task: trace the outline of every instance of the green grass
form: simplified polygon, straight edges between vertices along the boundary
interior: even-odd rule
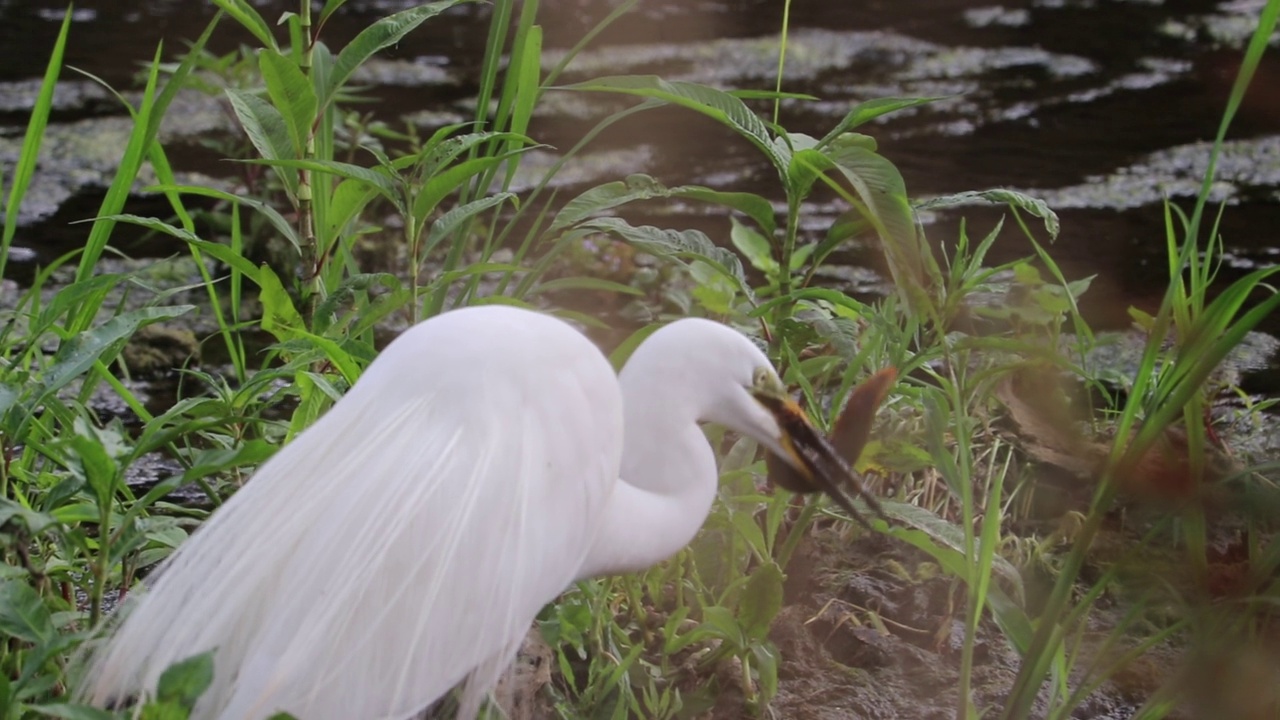
[[[1156,316],[1135,316],[1149,337],[1138,373],[1118,397],[1085,359],[1096,341],[1075,302],[1089,282],[1065,277],[1026,219],[1037,217],[1052,240],[1058,220],[1041,202],[1004,190],[931,199],[928,208],[971,202],[1000,203],[1027,239],[1028,258],[994,268],[984,262],[1003,225],[975,242],[963,230],[949,255],[935,258],[900,174],[860,126],[929,98],[885,98],[856,105],[820,139],[778,125],[783,93],[786,18],[774,91],[727,91],[649,76],[604,77],[560,87],[560,71],[603,27],[595,28],[555,69],[543,72],[538,2],[494,1],[475,119],[420,138],[351,111],[348,80],[360,65],[461,0],[424,4],[373,23],[342,48],[327,47],[322,28],[340,1],[269,24],[244,0],[215,0],[221,11],[175,65],[155,51],[120,166],[80,249],[42,268],[0,328],[0,540],[0,703],[4,718],[113,716],[67,703],[67,678],[76,649],[103,620],[104,601],[133,587],[140,572],[164,558],[280,444],[310,425],[354,382],[374,355],[377,327],[419,320],[458,305],[499,302],[546,308],[568,292],[614,293],[650,303],[661,320],[662,292],[686,298],[688,308],[758,334],[821,426],[833,429],[857,383],[884,367],[900,374],[860,465],[876,477],[893,524],[873,523],[897,548],[912,548],[954,583],[953,610],[963,628],[955,717],[1027,717],[1038,697],[1050,717],[1069,717],[1091,692],[1161,644],[1176,643],[1193,659],[1258,645],[1275,602],[1280,551],[1267,518],[1248,516],[1249,582],[1225,607],[1196,594],[1211,574],[1204,506],[1198,494],[1133,532],[1122,563],[1096,563],[1093,542],[1115,517],[1122,490],[1174,427],[1186,437],[1188,473],[1197,489],[1209,482],[1207,410],[1216,392],[1213,370],[1280,302],[1264,269],[1224,286],[1216,282],[1222,249],[1216,221],[1205,231],[1213,163],[1190,213],[1170,204],[1165,218],[1170,285]],[[581,583],[544,611],[538,622],[557,671],[545,697],[561,717],[691,718],[736,693],[744,713],[767,718],[787,660],[771,635],[801,545],[859,542],[865,532],[820,500],[759,489],[768,469],[751,442],[714,435],[723,452],[721,497],[699,538],[673,561],[638,575]],[[564,199],[548,191],[553,176],[610,126],[635,114],[673,105],[722,123],[774,168],[786,212],[778,217],[768,197],[629,175]],[[188,367],[178,402],[155,415],[129,388],[121,350],[138,329],[195,311],[147,288],[139,273],[106,269],[114,227],[123,221],[182,242],[216,328],[209,338],[228,359],[226,377]],[[996,426],[1009,379],[1029,370],[1067,379],[1108,400],[1087,406],[1089,426],[1109,436],[1092,499],[1064,514],[1059,531],[1027,531],[1027,509],[1039,487],[1034,462]],[[178,185],[156,133],[177,90],[196,87],[226,97],[246,135],[243,192]],[[635,99],[635,104],[600,121],[527,193],[509,192],[523,155],[536,145],[529,122],[546,92],[606,93]],[[898,293],[872,305],[815,283],[816,272],[842,244],[864,234],[878,236]],[[68,39],[64,21],[8,187],[0,271],[39,152]],[[700,231],[636,225],[611,213],[629,203],[672,198],[718,206],[730,214],[720,243]],[[592,276],[577,252],[602,237],[664,261],[658,286]],[[1022,660],[1005,697],[979,697],[975,682],[978,643],[994,630]],[[1172,549],[1189,569],[1192,589],[1133,595],[1126,572],[1158,548]],[[174,669],[145,717],[183,717],[206,680],[207,663]],[[1265,7],[1217,136],[1215,155],[1275,26],[1280,0]],[[1024,300],[1016,316],[987,311],[1005,330],[981,336],[965,329],[975,295],[1013,287]],[[819,238],[800,233],[803,202],[824,185],[846,200],[849,210]],[[127,193],[148,161],[173,214],[160,218],[123,214]],[[140,495],[124,482],[130,467],[158,452],[182,468]],[[250,32],[259,48],[214,58],[204,44],[229,21]],[[1143,718],[1161,718],[1194,699],[1174,676],[1139,711]],[[138,428],[101,419],[90,400],[97,393],[116,395],[141,420]],[[361,243],[373,236],[401,248],[392,267],[361,267]],[[1097,603],[1119,597],[1131,603],[1093,650]],[[201,234],[186,199],[215,199],[216,234]],[[271,236],[284,240],[284,262],[260,263],[250,251]],[[1024,578],[1047,567],[1050,589],[1035,607],[1028,601]],[[178,504],[168,494],[193,482],[208,498],[200,507]],[[653,327],[637,330],[612,353],[617,364]],[[391,214],[402,222],[392,234],[366,218]],[[886,621],[864,607],[854,618],[884,630]],[[760,100],[774,103],[771,124],[753,109]],[[73,278],[50,297],[55,275]],[[561,311],[589,325],[601,319]]]

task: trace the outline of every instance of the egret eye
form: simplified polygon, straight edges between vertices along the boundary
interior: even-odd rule
[[[774,372],[771,368],[762,366],[755,369],[753,373],[752,386],[752,390],[757,393],[763,393],[771,395],[780,395],[785,394],[785,388]]]
[[[763,367],[757,367],[753,373],[752,386],[756,389],[764,389],[769,383],[769,377],[770,373],[768,369]]]

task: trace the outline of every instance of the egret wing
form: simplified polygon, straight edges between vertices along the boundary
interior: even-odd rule
[[[160,673],[173,662],[216,647],[214,683],[193,717],[247,720],[286,711],[303,720],[404,718],[417,712],[471,674],[465,711],[500,675],[539,609],[572,581],[595,534],[602,507],[617,477],[622,439],[621,399],[611,367],[585,338],[557,320],[531,315],[475,314],[469,323],[462,310],[421,325],[392,344],[341,402],[269,462],[181,548],[96,659],[92,698],[100,703],[139,688],[153,688]]]

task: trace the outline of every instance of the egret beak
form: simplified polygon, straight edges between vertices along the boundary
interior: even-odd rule
[[[781,431],[781,444],[789,457],[790,463],[778,462],[772,454],[767,458],[771,479],[786,489],[803,494],[822,492],[828,495],[856,521],[869,529],[870,525],[841,488],[848,487],[879,517],[889,523],[889,519],[875,497],[865,491],[846,459],[813,425],[805,413],[778,382],[759,382],[752,394],[774,417]],[[865,443],[865,436],[856,451]]]

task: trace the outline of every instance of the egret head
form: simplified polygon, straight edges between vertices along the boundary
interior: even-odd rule
[[[715,405],[715,411],[707,419],[755,439],[794,471],[786,475],[794,481],[781,484],[789,490],[805,493],[822,492],[830,496],[856,520],[866,526],[865,520],[854,508],[844,490],[848,488],[864,499],[873,511],[883,519],[888,520],[875,498],[865,493],[842,455],[812,423],[790,394],[765,356],[743,336],[733,333],[740,344],[737,355],[751,366],[748,383],[741,362],[727,362],[715,384],[728,380],[732,390]]]

